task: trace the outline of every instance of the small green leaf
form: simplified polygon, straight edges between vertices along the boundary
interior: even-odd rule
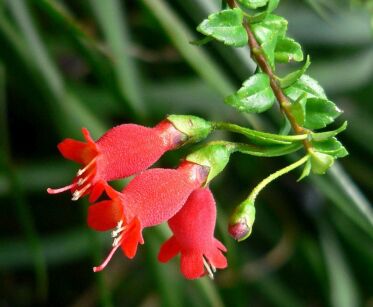
[[[345,147],[334,137],[330,139],[323,141],[313,141],[312,143],[315,150],[319,152],[333,156],[335,158],[340,158],[344,157],[348,155],[348,153]]]
[[[266,10],[258,13],[249,17],[250,24],[251,23],[257,23],[263,21],[270,13],[276,9],[279,3],[279,0],[269,0]]]
[[[288,23],[286,19],[280,16],[279,16],[272,14],[268,14],[265,19],[257,23],[252,24],[252,29],[257,39],[262,43],[266,41],[268,37],[268,32],[272,32],[277,36],[282,38],[285,37],[286,32]]]
[[[326,171],[332,166],[334,162],[334,158],[330,155],[319,152],[314,151],[310,153],[311,160],[310,158],[312,168],[312,172],[316,174],[325,174]]]
[[[275,50],[277,42],[277,38],[275,35],[273,38],[263,43],[261,46],[265,56],[269,63],[272,68],[274,68],[275,64]]]
[[[274,94],[270,86],[270,80],[267,74],[261,73],[257,73],[244,82],[242,87],[234,94],[229,96],[225,99],[225,103],[237,109],[242,112],[254,113],[258,113],[263,112],[269,109],[273,104],[275,100]]]
[[[287,29],[287,23],[286,19],[276,15],[271,14],[267,14],[267,16],[261,21],[257,23],[252,23],[252,29],[255,36],[259,42],[262,48],[264,54],[272,68],[274,68],[275,52],[278,37],[279,38],[284,37]]]
[[[296,120],[299,125],[303,126],[304,122],[305,122],[306,112],[306,102],[307,100],[305,96],[301,96],[298,100],[291,104],[290,109],[290,111]]]
[[[306,104],[306,116],[305,120],[304,127],[310,129],[319,129],[323,128],[334,121],[334,119],[338,117],[342,112],[334,103],[328,100],[319,98],[308,98]]]
[[[309,175],[311,171],[312,165],[310,160],[308,160],[305,165],[301,175],[297,180],[298,182],[305,178],[305,177],[309,176]]]
[[[267,8],[267,12],[271,13],[273,11],[278,7],[279,3],[280,0],[269,0]]]
[[[308,55],[305,63],[301,69],[291,73],[286,76],[282,78],[277,77],[279,78],[278,79],[282,88],[286,88],[292,85],[296,82],[298,81],[298,80],[305,72],[310,65],[311,64],[309,55]]]
[[[289,87],[287,87],[284,91],[287,96],[293,100],[297,100],[302,94],[306,94],[307,99],[308,98],[320,98],[327,99],[326,95],[323,89],[318,82],[314,79],[307,75],[302,75],[296,82]]]
[[[221,11],[217,13],[212,14],[206,19],[197,27],[197,31],[212,37],[228,46],[241,47],[246,45],[248,41],[248,38],[246,30],[242,24],[243,20],[243,12],[238,8]]]
[[[245,7],[249,9],[254,9],[265,6],[267,4],[268,0],[239,0],[237,1]]]
[[[302,49],[299,43],[298,43],[293,39],[286,37],[284,38],[280,38],[278,39],[275,51],[275,59],[280,62],[285,63],[292,61],[296,61],[298,62],[303,61],[304,56],[303,55]]]
[[[347,127],[347,121],[345,121],[338,129],[331,131],[322,132],[316,133],[311,133],[311,136],[312,140],[317,141],[322,141],[326,140],[335,136],[346,129]]]

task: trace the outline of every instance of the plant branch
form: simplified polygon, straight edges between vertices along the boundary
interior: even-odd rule
[[[255,37],[251,29],[249,24],[245,18],[242,24],[245,28],[248,35],[248,44],[251,51],[252,57],[260,68],[265,73],[269,76],[270,80],[270,85],[279,103],[281,109],[284,114],[289,121],[293,129],[296,134],[307,134],[307,130],[299,125],[289,109],[290,103],[279,84],[272,69],[263,54],[262,49]],[[312,145],[307,139],[303,140],[303,144],[306,150],[310,152]],[[230,8],[238,7],[235,0],[226,0]]]

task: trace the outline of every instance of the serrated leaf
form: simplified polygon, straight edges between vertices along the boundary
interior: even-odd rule
[[[237,1],[245,7],[249,9],[254,9],[265,6],[267,4],[268,0],[239,0]]]
[[[243,12],[239,8],[230,9],[221,11],[210,15],[197,27],[197,31],[212,37],[228,46],[241,47],[246,45],[248,41],[247,33],[242,23],[243,21]]]
[[[284,37],[286,38],[279,38],[276,45],[275,54],[275,59],[280,62],[285,63],[292,61],[296,61],[298,62],[303,61],[304,56],[303,55],[302,49],[299,43],[298,43],[294,40],[288,37]]]
[[[264,53],[264,55],[272,68],[274,68],[275,60],[275,50],[277,42],[277,37],[275,36],[271,39],[263,43],[261,46]]]
[[[331,131],[322,132],[316,133],[311,133],[311,138],[315,141],[322,141],[326,140],[335,136],[346,129],[347,127],[347,121],[345,121],[338,129]]]
[[[295,83],[285,89],[284,91],[287,96],[293,100],[297,100],[301,95],[306,94],[307,99],[308,98],[320,98],[327,99],[326,95],[323,89],[318,82],[314,79],[307,75],[302,75]]]
[[[310,160],[308,160],[305,165],[303,169],[302,173],[298,179],[297,180],[298,182],[305,178],[305,177],[309,176],[309,175],[311,171],[312,165]]]
[[[233,95],[229,96],[225,99],[225,103],[237,109],[242,112],[254,113],[258,113],[263,112],[269,109],[273,104],[275,100],[274,94],[270,86],[270,80],[267,74],[261,73],[257,73],[244,82],[242,87]]]
[[[307,100],[305,96],[301,96],[298,100],[291,104],[290,109],[290,111],[296,120],[299,125],[303,126],[304,122],[305,122],[306,112],[306,102]]]
[[[319,129],[323,128],[334,121],[334,119],[338,117],[342,112],[334,103],[328,100],[319,98],[308,98],[306,104],[306,116],[304,124],[304,127],[310,129]]]
[[[323,141],[313,141],[312,143],[315,150],[322,153],[331,155],[335,158],[340,158],[344,157],[348,155],[348,152],[344,146],[334,137],[333,138]]]
[[[309,55],[308,55],[305,63],[301,69],[293,72],[282,78],[277,77],[279,78],[278,79],[282,88],[286,88],[294,84],[305,72],[310,65],[311,64]]]

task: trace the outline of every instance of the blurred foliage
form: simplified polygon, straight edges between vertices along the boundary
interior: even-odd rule
[[[350,153],[324,177],[314,176],[296,184],[297,174],[287,175],[262,194],[257,203],[257,220],[251,239],[239,244],[228,238],[226,231],[227,216],[259,180],[286,163],[281,158],[265,159],[237,155],[224,173],[212,185],[219,206],[218,235],[228,247],[229,268],[218,273],[215,280],[186,281],[179,272],[177,260],[164,266],[156,261],[159,245],[169,233],[165,225],[145,231],[146,244],[132,262],[118,254],[103,273],[93,274],[91,269],[105,254],[110,243],[108,236],[92,233],[85,225],[86,203],[71,204],[68,196],[51,197],[45,193],[47,187],[67,184],[74,171],[73,165],[58,156],[56,145],[63,137],[79,137],[81,127],[88,127],[96,138],[109,127],[126,121],[152,125],[170,113],[190,113],[218,120],[229,120],[270,131],[280,129],[279,113],[273,112],[266,117],[244,118],[222,103],[225,96],[231,94],[254,69],[246,48],[233,49],[212,43],[203,48],[190,45],[198,36],[194,29],[206,15],[219,9],[221,1],[207,0],[78,1],[36,0],[0,0],[0,230],[0,306],[48,305],[103,306],[119,305],[139,306],[373,306],[373,222],[371,200],[373,196],[373,169],[371,165],[373,120],[373,48],[370,24],[371,1],[282,0],[278,12],[289,20],[289,32],[314,59],[309,74],[319,80],[333,99],[345,112],[341,120],[349,120],[349,128],[340,136]],[[173,167],[191,148],[166,154],[158,164]]]

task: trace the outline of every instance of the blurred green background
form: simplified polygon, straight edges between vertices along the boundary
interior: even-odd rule
[[[188,43],[200,36],[193,30],[209,13],[219,10],[221,3],[215,0],[147,0],[131,1],[109,0],[0,0],[0,306],[28,306],[32,305],[71,306],[327,306],[339,307],[373,306],[373,216],[371,203],[373,186],[373,40],[371,24],[372,1],[322,0],[282,0],[277,13],[289,19],[289,34],[300,42],[313,61],[309,73],[324,86],[329,96],[345,111],[338,123],[348,119],[350,127],[339,137],[351,154],[340,161],[324,176],[313,176],[297,184],[297,172],[286,175],[263,191],[257,202],[257,217],[252,236],[240,245],[229,238],[226,231],[227,216],[259,181],[288,162],[285,158],[262,159],[235,154],[226,170],[211,184],[218,203],[217,237],[228,247],[229,269],[218,272],[214,281],[205,278],[195,281],[186,281],[179,272],[179,258],[166,265],[157,262],[156,258],[160,245],[169,234],[166,226],[145,230],[145,243],[134,260],[128,260],[118,252],[103,273],[93,274],[92,266],[99,264],[108,251],[111,242],[109,234],[97,234],[88,229],[85,222],[87,202],[72,203],[68,194],[53,196],[46,194],[46,188],[62,186],[69,183],[78,166],[60,157],[55,144],[67,136],[81,139],[80,127],[88,127],[96,139],[112,125],[131,122],[152,126],[169,113],[193,114],[216,120],[228,120],[268,131],[278,131],[282,119],[277,109],[260,116],[246,118],[224,105],[223,98],[234,91],[255,70],[246,48],[232,49],[213,42],[201,48]],[[157,165],[173,168],[192,146],[165,155]],[[220,132],[214,138],[233,139],[238,137]]]

